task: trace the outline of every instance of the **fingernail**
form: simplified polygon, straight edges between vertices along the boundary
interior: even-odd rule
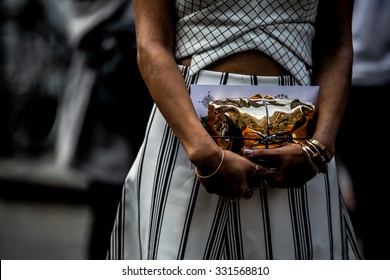
[[[244,154],[247,156],[249,156],[253,154],[253,150],[251,149],[249,149],[245,148],[244,150]]]

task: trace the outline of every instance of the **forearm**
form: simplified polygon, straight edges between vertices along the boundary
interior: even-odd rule
[[[316,37],[313,46],[313,75],[314,83],[320,86],[320,90],[318,104],[318,115],[317,126],[313,138],[323,143],[332,154],[334,153],[334,145],[337,134],[345,109],[350,87],[352,70],[352,62],[353,56],[351,24],[352,18],[353,0],[324,0],[320,2],[319,13],[317,19],[317,24]]]
[[[196,114],[185,82],[173,56],[169,51],[160,47],[149,47],[147,48],[140,48],[138,58],[140,70],[152,96],[162,114],[186,151],[191,162],[198,166],[202,162],[206,162],[215,157],[217,160],[220,156],[220,150],[204,128]]]
[[[174,1],[170,0],[161,0],[157,1],[149,0],[134,0],[134,6],[136,25],[137,51],[137,58],[140,71],[152,97],[163,116],[184,148],[191,162],[198,166],[203,162],[210,163],[209,158],[216,158],[217,162],[220,158],[220,150],[204,128],[197,116],[191,101],[187,87],[175,60],[174,53],[175,36],[176,28],[175,26],[176,18],[174,11]]]
[[[334,146],[337,134],[344,112],[347,101],[350,85],[352,53],[348,48],[346,48],[328,56],[324,56],[323,62],[321,64],[321,69],[315,79],[315,83],[320,86],[320,90],[318,104],[318,116],[316,129],[313,138],[323,143],[332,154],[334,153]]]

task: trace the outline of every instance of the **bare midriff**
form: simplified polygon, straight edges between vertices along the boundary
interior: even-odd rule
[[[249,75],[266,76],[274,76],[289,75],[288,71],[286,70],[279,64],[274,60],[268,56],[258,51],[246,51],[228,56],[219,60],[219,61],[213,63],[206,67],[205,69],[213,71],[233,73]],[[191,57],[181,59],[176,63],[186,66],[190,66],[191,61]]]

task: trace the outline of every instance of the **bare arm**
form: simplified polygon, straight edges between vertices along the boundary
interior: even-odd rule
[[[154,101],[186,151],[190,161],[194,164],[202,175],[211,174],[218,168],[218,172],[208,179],[200,179],[204,187],[210,192],[235,197],[246,194],[248,190],[246,179],[247,174],[252,172],[256,164],[232,152],[226,151],[223,158],[221,150],[203,127],[196,114],[185,83],[174,57],[175,31],[174,0],[135,0],[134,4],[138,56],[137,57],[140,71]]]
[[[322,143],[331,154],[334,154],[334,149],[335,141],[344,112],[348,96],[351,79],[353,50],[352,47],[351,22],[353,6],[353,0],[320,0],[317,20],[316,35],[313,47],[313,83],[320,86],[318,105],[318,117],[315,131],[312,138]],[[295,144],[291,144],[279,148],[271,149],[262,149],[256,150],[246,156],[254,160],[261,158],[267,158],[280,163],[278,170],[275,175],[266,180],[272,185],[278,187],[301,186],[316,175],[315,171],[309,163],[304,154],[300,145]]]
[[[199,121],[194,110],[188,91],[183,78],[177,66],[174,56],[175,30],[174,5],[174,1],[170,0],[135,0],[134,2],[138,55],[138,63],[143,77],[156,104],[185,149],[191,161],[196,164],[201,164],[205,157],[210,157],[211,160],[215,160],[216,167],[220,158],[220,150],[209,136]]]
[[[351,23],[353,6],[353,0],[321,0],[319,6],[319,10],[316,35],[313,48],[314,67],[313,71],[314,77],[314,83],[320,85],[319,104],[318,108],[319,112],[317,125],[315,133],[313,137],[325,145],[330,152],[334,154],[334,146],[336,137],[344,112],[347,100],[351,80],[353,52],[352,45]]]

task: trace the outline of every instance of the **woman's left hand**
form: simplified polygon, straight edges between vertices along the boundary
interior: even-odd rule
[[[317,174],[308,161],[300,145],[295,143],[291,143],[280,147],[269,149],[243,149],[243,156],[255,163],[269,166],[271,170],[275,171],[262,180],[262,185],[263,185],[273,188],[285,188],[302,187],[305,183],[311,179]],[[261,174],[255,174],[260,177],[265,177]]]

